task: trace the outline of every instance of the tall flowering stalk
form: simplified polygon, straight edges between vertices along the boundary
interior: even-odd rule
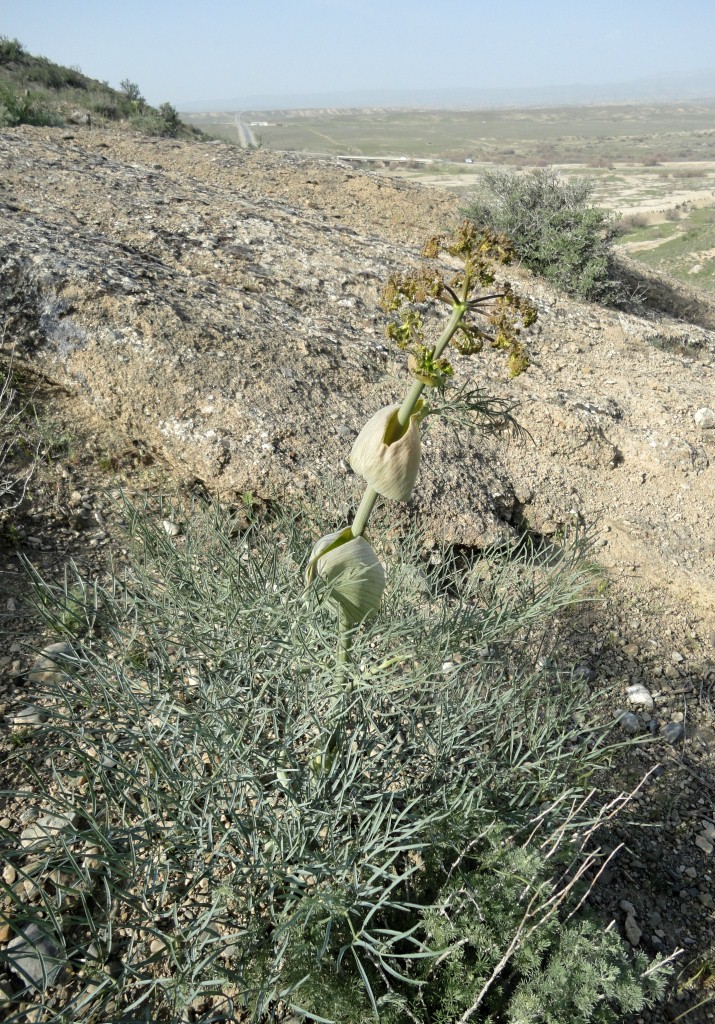
[[[428,241],[422,251],[423,262],[407,274],[391,276],[382,296],[382,307],[391,317],[386,334],[408,353],[407,364],[413,382],[402,403],[381,408],[366,423],[355,442],[350,457],[351,468],[366,481],[366,488],[352,524],[319,540],[312,550],[306,574],[308,584],[318,579],[328,586],[330,600],[336,604],[339,620],[338,676],[342,680],[349,655],[349,630],[378,609],[385,586],[385,574],[375,552],[364,537],[369,518],[379,496],[398,501],[409,500],[418,475],[421,457],[421,422],[432,413],[467,423],[470,414],[487,413],[482,395],[475,402],[476,391],[460,390],[450,398],[448,388],[454,370],[444,354],[450,344],[463,356],[480,353],[485,343],[507,350],[510,375],[519,375],[529,364],[520,334],[537,319],[535,308],[517,294],[508,282],[495,286],[494,263],[509,264],[512,253],[505,239],[464,222],[450,238],[435,236]],[[435,344],[428,341],[424,314],[429,306],[441,303],[450,308],[449,317]],[[459,260],[462,265],[447,281],[437,259],[443,253]],[[441,401],[432,406],[422,397],[426,388],[438,394]]]

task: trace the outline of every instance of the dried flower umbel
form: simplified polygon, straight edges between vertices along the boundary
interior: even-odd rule
[[[420,424],[429,414],[471,426],[470,415],[509,423],[509,407],[497,400],[486,399],[478,390],[461,388],[450,400],[447,388],[454,369],[445,354],[450,343],[461,356],[479,353],[485,344],[508,351],[509,372],[513,376],[528,368],[528,357],[521,338],[522,329],[534,323],[537,311],[507,283],[495,286],[494,262],[509,264],[512,253],[506,240],[488,231],[480,231],[470,222],[464,222],[450,238],[435,236],[423,248],[424,262],[408,274],[391,276],[382,295],[382,307],[391,317],[386,334],[408,353],[408,369],[414,381],[402,404],[385,407],[374,414],[360,433],[352,449],[350,465],[368,484],[352,525],[320,539],[314,547],[307,571],[307,583],[319,578],[329,586],[329,596],[339,611],[341,638],[338,655],[339,673],[343,672],[348,655],[347,633],[367,615],[377,610],[384,585],[384,573],[375,553],[363,535],[378,496],[400,501],[408,501],[418,475],[421,455]],[[429,307],[442,303],[452,309],[447,323],[434,345],[429,342],[426,319]],[[459,260],[461,265],[447,280],[436,260],[440,253]],[[422,397],[425,387],[437,392],[441,400],[431,407]]]

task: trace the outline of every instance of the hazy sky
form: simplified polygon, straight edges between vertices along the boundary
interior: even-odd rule
[[[18,38],[30,52],[73,66],[116,87],[124,77],[137,82],[149,103],[169,101],[180,107],[183,102],[265,94],[307,93],[375,89],[421,89],[609,83],[655,75],[676,74],[715,66],[715,0],[447,0],[126,0],[0,0],[0,34]]]

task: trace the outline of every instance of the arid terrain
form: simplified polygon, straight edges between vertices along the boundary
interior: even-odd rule
[[[319,481],[332,472],[351,479],[347,456],[355,434],[373,410],[402,396],[405,378],[404,355],[387,342],[377,300],[389,274],[413,264],[427,235],[449,229],[460,216],[455,194],[314,158],[237,148],[227,143],[158,139],[112,130],[19,127],[0,132],[0,324],[4,357],[36,384],[55,447],[1,541],[0,701],[7,723],[29,699],[26,671],[48,638],[24,601],[23,557],[58,575],[70,556],[90,575],[101,573],[108,552],[122,559],[122,527],[107,495],[114,489],[198,488],[230,500],[267,501],[319,493]],[[634,299],[627,311],[572,301],[516,265],[506,275],[538,307],[539,321],[524,335],[532,366],[509,381],[501,352],[491,351],[456,363],[455,378],[514,402],[527,438],[523,443],[458,439],[442,425],[429,430],[424,467],[409,509],[431,538],[474,549],[525,533],[554,544],[578,528],[591,534],[600,583],[591,603],[570,624],[568,655],[614,715],[629,710],[628,729],[644,741],[625,750],[609,784],[615,793],[655,768],[627,818],[617,824],[612,841],[625,843],[594,899],[596,907],[623,931],[627,915],[639,922],[637,942],[650,952],[684,949],[668,1003],[633,1021],[715,1020],[715,870],[715,713],[715,303],[707,293],[624,259]],[[26,808],[12,800],[0,811],[4,830],[19,830]],[[628,703],[632,686],[645,688],[649,700]],[[13,978],[0,974],[0,986],[12,998]],[[667,201],[698,205],[691,195]]]

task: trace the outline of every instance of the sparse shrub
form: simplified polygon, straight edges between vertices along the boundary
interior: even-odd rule
[[[178,133],[182,124],[177,111],[169,102],[164,102],[158,109],[159,116],[164,123],[164,126],[161,134],[171,137],[175,137]]]
[[[647,215],[640,213],[623,215],[618,222],[618,234],[625,234],[638,229],[647,227],[650,223]]]
[[[617,217],[591,204],[594,182],[583,178],[566,181],[550,168],[523,174],[508,170],[488,170],[483,172],[473,198],[464,212],[476,225],[488,227],[507,236],[523,263],[569,293],[581,298],[602,301],[619,301],[623,296],[623,287],[618,279],[614,261],[613,242],[617,234]]]
[[[153,1020],[183,1024],[195,1000],[224,992],[225,1019],[268,1020],[277,1002],[340,1024],[382,1022],[457,1021],[487,988],[476,1022],[499,1008],[501,1021],[521,1021],[517,1008],[551,1006],[558,1024],[608,1020],[627,983],[634,1006],[657,995],[664,978],[598,924],[562,927],[602,863],[591,844],[579,845],[598,812],[568,813],[609,762],[608,734],[588,690],[568,672],[544,674],[534,669],[531,651],[540,650],[554,614],[575,601],[588,579],[575,549],[541,554],[530,545],[467,555],[444,547],[426,558],[416,532],[390,539],[384,612],[352,631],[352,657],[338,686],[334,669],[336,634],[332,609],[305,601],[300,576],[312,539],[341,522],[347,498],[337,490],[327,502],[252,522],[214,506],[125,507],[136,555],[127,576],[89,587],[78,574],[59,587],[35,580],[43,613],[70,646],[58,673],[31,696],[52,709],[50,721],[26,734],[9,768],[57,818],[31,871],[37,898],[29,904],[20,889],[4,886],[14,933],[34,922],[71,970],[92,962],[103,981],[92,996],[93,1020],[118,1019],[130,1004]],[[10,831],[4,837],[4,860],[27,878],[29,853]],[[179,540],[170,539],[160,521],[165,517],[184,525]],[[60,1008],[68,1016],[86,993],[80,987]],[[40,766],[26,782],[23,773],[31,762]],[[13,1010],[32,994],[18,990]]]
[[[22,502],[40,456],[40,446],[31,442],[23,428],[23,422],[27,409],[27,404],[20,400],[13,379],[12,359],[6,362],[0,363],[0,522],[4,522],[6,514]]]
[[[689,358],[695,357],[701,349],[703,344],[699,339],[687,335],[661,334],[650,335],[644,339],[646,343],[654,348],[682,357]]]
[[[87,79],[79,70],[59,65],[43,57],[37,57],[29,61],[24,69],[23,73],[26,80],[56,91],[67,88],[74,88],[83,90],[87,88]]]
[[[23,124],[38,126],[57,126],[63,122],[41,94],[27,90],[17,89],[5,82],[0,82],[0,126],[11,127]]]
[[[89,93],[85,99],[85,105],[96,114],[109,120],[118,120],[127,115],[130,111],[128,108],[120,106],[117,96],[108,90],[107,92],[99,92],[97,91]]]
[[[0,64],[14,62],[24,55],[25,51],[22,45],[16,38],[12,39],[3,35],[0,38]]]
[[[131,102],[144,103],[138,84],[133,82],[128,79],[125,79],[120,82],[120,89],[124,96]]]
[[[677,206],[668,209],[664,211],[664,216],[667,221],[672,222],[676,222],[680,220],[683,215],[680,208]]]

